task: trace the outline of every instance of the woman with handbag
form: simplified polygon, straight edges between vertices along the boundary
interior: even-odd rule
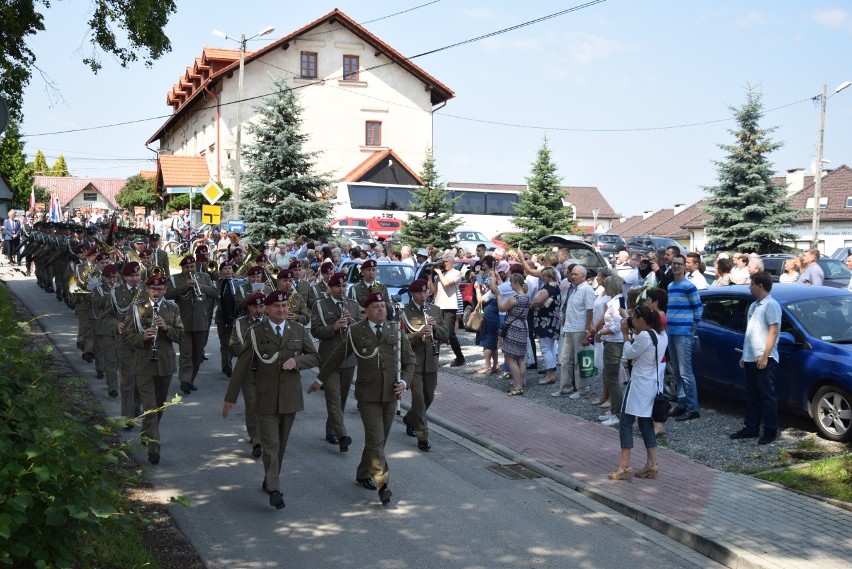
[[[546,385],[555,383],[556,360],[556,342],[559,336],[559,328],[560,314],[558,310],[560,295],[560,290],[557,284],[557,273],[553,267],[547,266],[540,271],[540,287],[530,305],[535,311],[533,322],[534,335],[538,338],[545,366],[545,374],[539,385]]]
[[[512,386],[507,393],[511,396],[519,396],[524,394],[525,366],[525,361],[528,338],[527,317],[530,302],[526,292],[526,285],[523,273],[513,273],[510,278],[511,288],[514,294],[504,301],[497,289],[497,272],[492,271],[490,284],[491,292],[497,299],[498,309],[506,312],[506,318],[500,329],[500,335],[503,339],[503,352],[510,371]]]
[[[495,264],[493,255],[487,255],[482,259],[480,270],[474,285],[478,305],[482,310],[482,324],[477,332],[476,343],[483,348],[483,368],[474,373],[482,375],[499,373],[498,334],[500,326],[500,320],[496,297],[490,292],[491,274]]]
[[[660,363],[668,342],[667,335],[663,330],[659,315],[656,311],[645,305],[640,305],[634,310],[632,318],[633,339],[624,345],[623,356],[633,360],[633,368],[619,422],[619,434],[621,450],[621,461],[618,469],[609,474],[610,480],[628,480],[633,477],[656,479],[658,472],[656,457],[657,439],[654,430],[652,415],[655,397],[663,390],[663,379]],[[637,419],[646,449],[647,459],[643,468],[633,473],[630,462],[631,450],[633,446],[633,424]],[[628,333],[626,320],[624,326],[624,334]]]

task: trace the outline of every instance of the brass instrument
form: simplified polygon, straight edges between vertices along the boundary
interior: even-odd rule
[[[211,273],[215,272],[218,268],[218,263],[215,261],[209,261],[206,265],[207,273]]]
[[[192,279],[193,283],[194,292],[196,300],[200,302],[204,299],[204,294],[200,287],[200,285],[197,280],[198,274],[197,272],[192,272],[188,277]]]
[[[244,249],[245,253],[243,261],[237,269],[234,274],[239,277],[247,277],[248,270],[253,266],[255,257],[261,253],[258,250],[250,244],[246,244]]]
[[[99,275],[99,272],[96,266],[92,265],[93,266],[87,266],[84,273],[80,275],[80,267],[75,268],[74,274],[70,277],[67,284],[69,294],[72,295],[76,294],[83,295],[91,294],[89,290],[89,285],[95,275]]]

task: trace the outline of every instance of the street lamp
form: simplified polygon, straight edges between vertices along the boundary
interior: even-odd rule
[[[270,26],[248,38],[242,33],[239,39],[233,38],[222,32],[217,30],[211,31],[214,36],[238,42],[240,47],[238,82],[237,113],[236,138],[235,141],[235,173],[233,193],[234,198],[233,219],[239,219],[240,182],[241,168],[241,134],[242,120],[241,111],[243,91],[244,67],[244,62],[246,46],[246,42],[261,36],[267,35],[274,31],[274,27]]]
[[[812,248],[818,248],[819,236],[819,224],[821,189],[823,154],[823,146],[827,95],[827,86],[823,83],[820,99],[820,106],[819,129],[814,189],[812,228]],[[832,96],[852,85],[851,81],[845,81],[836,88]]]

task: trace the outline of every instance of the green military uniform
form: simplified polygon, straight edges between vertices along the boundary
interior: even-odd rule
[[[299,292],[294,287],[290,293],[289,308],[288,313],[296,315],[298,323],[304,326],[309,326],[311,318],[311,310],[308,304],[307,296]]]
[[[308,298],[308,304],[313,310],[313,308],[317,302],[329,296],[327,281],[318,276],[316,281],[312,284],[310,286]]]
[[[387,285],[375,281],[372,285],[368,286],[363,280],[351,286],[347,293],[347,297],[357,302],[363,309],[364,303],[369,295],[374,292],[378,292],[382,294],[385,299],[390,299],[387,288]],[[389,305],[388,307],[389,313],[391,308]]]
[[[91,309],[91,294],[83,289],[72,298],[75,308],[75,314],[78,319],[78,331],[76,345],[83,352],[84,358],[87,358],[87,354],[94,354],[94,338],[91,327],[89,316]],[[96,269],[97,265],[86,262],[75,265],[73,273],[79,283],[87,282],[87,278],[96,276]],[[93,361],[88,358],[87,361]]]
[[[255,292],[252,286],[252,283],[243,283],[237,288],[236,301],[237,314],[244,314],[246,302],[247,298]],[[257,289],[265,295],[266,295],[272,292],[274,290],[262,282],[257,284],[263,284],[262,288]]]
[[[176,304],[160,299],[158,313],[166,323],[167,330],[158,329],[155,339],[144,339],[144,331],[151,327],[154,306],[150,298],[131,304],[120,338],[120,342],[133,349],[133,372],[144,412],[162,407],[166,401],[169,385],[176,368],[175,361],[176,357],[173,344],[180,344],[183,337],[184,331],[179,310]],[[161,447],[159,428],[162,412],[146,414],[143,419],[142,433],[143,441],[147,441],[149,460],[154,463],[159,462],[159,452]],[[152,362],[153,341],[156,340],[157,360]]]
[[[116,333],[112,316],[111,290],[116,287],[102,284],[94,288],[91,295],[90,324],[93,330],[94,340],[94,352],[96,360],[96,371],[105,375],[107,388],[110,397],[116,397],[118,393],[117,360],[116,347]]]
[[[241,391],[245,406],[245,421],[250,443],[253,447],[260,443],[257,425],[256,403],[257,402],[255,368],[250,368],[248,377],[242,383]],[[248,332],[250,328],[266,321],[265,317],[254,318],[248,315],[238,318],[235,322],[230,340],[229,347],[230,352],[233,357],[239,357],[248,340]]]
[[[126,343],[120,341],[121,334],[118,330],[118,324],[126,322],[131,305],[139,292],[142,292],[137,300],[143,301],[147,299],[147,293],[145,287],[140,284],[135,290],[123,282],[110,291],[111,306],[111,326],[116,338],[115,342],[118,366],[121,416],[131,418],[136,416],[141,404],[141,400],[134,376],[134,349]]]
[[[157,248],[153,250],[153,254],[152,264],[162,268],[164,271],[164,275],[167,277],[171,276],[168,255],[164,250]]]
[[[359,321],[363,318],[358,304],[354,300],[344,298],[339,301],[330,296],[314,304],[311,319],[311,332],[320,342],[318,351],[323,358],[329,355],[342,343],[346,336],[346,328],[335,329],[334,323],[340,319],[344,307],[355,321]],[[354,354],[350,354],[323,382],[327,413],[325,432],[327,438],[331,435],[342,437],[347,435],[343,418],[343,414],[354,374],[356,362]]]
[[[449,331],[443,320],[441,309],[429,303],[419,307],[412,301],[401,310],[400,318],[406,327],[406,332],[416,359],[416,366],[410,386],[412,402],[409,412],[403,418],[405,424],[414,428],[418,441],[426,441],[428,437],[428,428],[426,413],[433,400],[437,383],[438,361],[439,356],[432,346],[449,340]],[[432,316],[436,323],[432,330],[432,336],[425,338],[420,334],[420,329],[425,326],[427,316]]]
[[[192,388],[204,356],[204,350],[209,330],[211,299],[215,302],[218,293],[207,275],[203,273],[195,273],[202,294],[201,298],[196,297],[195,287],[187,284],[188,278],[186,274],[181,273],[168,277],[165,299],[175,301],[179,309],[184,328],[184,332],[180,345],[179,369],[178,374],[182,391],[187,395]]]
[[[320,381],[325,382],[350,355],[355,355],[358,369],[355,391],[355,395],[365,432],[365,445],[356,474],[357,481],[372,478],[380,491],[388,484],[389,471],[384,451],[386,440],[391,427],[396,409],[397,399],[394,389],[397,378],[397,366],[399,361],[402,381],[410,382],[415,368],[415,360],[408,337],[401,333],[396,324],[386,322],[380,325],[381,337],[374,330],[375,324],[366,319],[348,328],[346,339],[328,356],[324,355],[324,362],[319,374]],[[398,343],[401,351],[398,357]]]
[[[263,449],[263,457],[265,476],[265,487],[268,492],[279,491],[279,474],[286,446],[296,413],[304,409],[300,371],[318,366],[320,361],[310,336],[303,326],[289,322],[282,323],[283,329],[280,338],[276,333],[270,320],[265,323],[252,327],[248,332],[248,340],[241,351],[228,386],[225,397],[227,403],[235,404],[244,383],[250,380],[252,368],[256,369],[257,410],[258,432]],[[283,370],[282,364],[293,357],[298,365],[292,370]]]

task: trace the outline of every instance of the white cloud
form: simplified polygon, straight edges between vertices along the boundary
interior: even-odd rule
[[[769,22],[769,18],[761,12],[757,11],[751,11],[741,14],[736,21],[737,25],[742,28],[746,28],[764,25]]]
[[[849,13],[841,9],[828,9],[814,12],[811,17],[818,24],[826,27],[837,28],[845,28],[852,31],[852,18]]]

